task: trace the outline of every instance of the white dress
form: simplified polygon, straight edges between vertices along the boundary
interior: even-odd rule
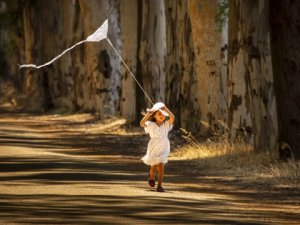
[[[145,132],[149,134],[151,139],[150,140],[148,144],[147,151],[146,155],[142,158],[143,162],[148,165],[155,165],[161,163],[167,163],[167,159],[170,152],[170,143],[168,137],[168,132],[172,129],[173,125],[169,125],[169,121],[166,121],[162,124],[159,127],[156,122],[152,122],[148,121],[146,123]]]

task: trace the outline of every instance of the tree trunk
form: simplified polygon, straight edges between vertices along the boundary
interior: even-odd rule
[[[34,8],[27,2],[23,10],[24,34],[24,43],[25,41],[24,50],[24,61],[29,64],[33,62],[34,59],[40,59],[40,45],[41,41],[38,41],[36,37],[41,34],[38,24],[40,18],[38,13],[35,13]],[[42,109],[44,104],[44,94],[42,85],[43,81],[43,78],[40,73],[35,70],[26,70],[24,74],[24,80],[23,87],[24,93],[26,97],[26,103],[23,108],[30,111],[36,111]]]
[[[221,67],[221,59],[225,64],[228,63],[221,58],[221,49],[222,33],[218,31],[215,19],[218,9],[218,1],[204,0],[205,1],[191,0],[188,3],[188,14],[190,15],[191,25],[191,33],[193,40],[193,49],[195,57],[194,60],[195,73],[197,77],[197,92],[199,93],[199,97],[191,100],[199,102],[201,109],[200,123],[201,127],[200,132],[203,135],[207,135],[209,131],[215,132],[215,128],[220,128],[220,124],[226,124],[227,114],[226,91],[226,84],[227,73],[226,69],[222,74]],[[224,41],[227,41],[225,37]]]
[[[134,75],[136,76],[137,54],[137,44],[138,40],[137,29],[137,15],[138,5],[137,0],[130,0],[126,1],[120,1],[120,18],[121,36],[121,40],[122,44],[121,49],[121,53],[122,57]],[[136,117],[136,85],[135,81],[126,68],[122,65],[121,72],[121,77],[122,81],[121,84],[121,90],[120,111],[121,115],[131,122],[135,121]]]
[[[166,44],[165,14],[165,10],[164,1],[158,0],[143,0],[142,28],[141,41],[139,52],[139,58],[140,58],[142,67],[141,70],[144,88],[151,99],[154,103],[158,101],[165,102],[165,92],[166,88],[165,83],[165,66]],[[149,100],[145,97],[146,102],[148,107],[152,107]]]
[[[42,43],[40,48],[42,52],[41,64],[47,62],[80,39],[73,30],[73,23],[75,16],[75,6],[64,1],[53,1],[51,5],[46,1],[41,1],[41,11],[45,18],[40,25],[43,32],[41,33]],[[75,87],[73,79],[73,68],[78,67],[78,63],[75,64],[72,56],[78,52],[81,49],[76,47],[72,53],[68,53],[52,64],[38,71],[44,75],[44,88],[46,95],[46,108],[66,109],[71,110],[75,109],[73,101],[73,95]],[[36,59],[33,59],[34,62]],[[56,16],[49,16],[54,15]]]
[[[254,139],[254,149],[257,151],[271,151],[275,152],[277,145],[277,126],[276,103],[274,95],[271,59],[270,40],[270,29],[268,21],[269,4],[269,0],[259,1],[239,1],[231,0],[229,3],[229,50],[228,54],[229,82],[229,103],[228,122],[231,129],[231,138],[234,139],[238,131],[246,132],[249,136],[253,131]]]
[[[97,111],[101,115],[105,114],[114,115],[119,106],[120,74],[120,61],[111,46],[103,41],[97,44],[93,43],[88,43],[84,46],[85,48],[83,64],[84,64],[85,74],[80,74],[80,76],[84,76],[83,80],[83,108],[86,110]],[[80,16],[82,16],[84,31],[84,38],[93,33],[104,21],[108,16],[109,22],[109,31],[108,36],[118,52],[120,44],[119,38],[118,11],[117,1],[89,1],[79,0],[80,10]],[[110,12],[109,16],[106,12]]]
[[[299,18],[300,6],[300,1],[287,1],[273,0],[269,2],[271,6],[270,15],[271,27],[272,57],[274,80],[274,85],[277,104],[279,134],[279,141],[282,143],[287,143],[281,145],[279,151],[280,156],[283,160],[291,156],[291,149],[296,159],[300,159],[300,79],[300,41],[300,22]]]
[[[167,46],[167,85],[169,88],[167,91],[167,103],[174,112],[177,119],[175,125],[188,129],[195,132],[199,130],[200,124],[200,112],[199,89],[197,77],[195,70],[195,53],[192,33],[191,20],[188,10],[188,1],[178,1],[166,0],[166,24]]]
[[[11,2],[1,1],[0,22],[0,55],[1,53],[0,62],[0,66],[1,70],[0,75],[0,105],[6,105],[5,110],[16,110],[20,109],[25,105],[26,95],[25,98],[19,98],[20,94],[23,90],[24,82],[24,71],[19,70],[17,66],[19,63],[24,62],[24,37],[22,32],[24,28],[23,13],[24,5],[19,4],[16,2]],[[16,15],[16,17],[12,17],[9,15]]]

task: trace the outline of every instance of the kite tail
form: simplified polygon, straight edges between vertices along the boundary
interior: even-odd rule
[[[36,66],[38,65],[32,64],[27,64],[19,65],[19,69],[24,68],[34,68],[38,69],[51,64],[52,63],[62,56],[67,52],[71,50],[76,47],[76,46],[81,44],[85,42],[87,42],[87,40],[82,40],[84,41],[81,41],[75,44],[69,48],[65,50],[60,54],[54,58],[50,61],[44,64],[40,65]]]

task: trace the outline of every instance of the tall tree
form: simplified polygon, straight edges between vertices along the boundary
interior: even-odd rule
[[[215,17],[219,9],[219,5],[217,0],[212,1],[208,0],[199,1],[197,0],[190,0],[188,3],[188,13],[190,17],[191,27],[191,35],[193,42],[193,46],[189,46],[194,54],[194,72],[196,76],[196,85],[199,98],[195,97],[190,100],[200,103],[200,117],[196,123],[200,124],[200,133],[203,135],[207,135],[211,131],[215,132],[215,128],[220,128],[220,124],[225,124],[227,115],[226,89],[227,83],[227,73],[226,69],[222,74],[222,63],[225,63],[225,68],[227,63],[221,56],[221,47],[222,41],[227,42],[227,33],[223,40],[222,34],[223,27],[221,26],[219,31],[215,21]]]
[[[119,110],[120,82],[120,60],[111,47],[106,42],[101,42],[98,46],[86,44],[83,54],[83,71],[80,75],[84,77],[83,84],[79,85],[84,85],[83,90],[83,101],[82,105],[85,110],[96,111],[101,115],[107,114],[114,115]],[[115,0],[111,1],[106,0],[102,1],[93,0],[89,1],[79,0],[80,11],[78,15],[82,18],[84,30],[83,33],[83,37],[85,38],[96,30],[107,17],[109,20],[109,27],[108,36],[117,50],[119,51],[120,45],[119,9],[119,1]]]
[[[168,88],[167,93],[167,102],[171,109],[173,109],[176,117],[177,117],[176,124],[178,126],[189,129],[193,131],[198,131],[200,126],[200,116],[199,89],[194,63],[195,63],[195,52],[194,48],[190,15],[188,11],[188,1],[178,1],[166,0],[165,3],[166,16],[167,54],[166,52],[167,60],[166,70],[167,76],[167,84]]]
[[[24,37],[24,59],[25,63],[31,63],[35,59],[41,59],[41,53],[40,49],[41,43],[38,39],[38,35],[40,34],[40,28],[39,23],[41,16],[34,6],[34,4],[29,1],[25,1],[25,5],[23,9]],[[27,110],[34,111],[43,108],[44,102],[44,92],[42,88],[43,78],[39,72],[31,70],[26,70],[24,73],[24,80],[23,87],[24,93],[26,97],[26,105],[25,109]]]
[[[138,32],[137,28],[138,22],[137,13],[138,15],[138,5],[137,0],[129,0],[125,1],[120,1],[120,16],[121,38],[121,53],[124,60],[129,67],[133,74],[136,74],[137,56],[137,52]],[[121,69],[121,90],[120,109],[121,115],[130,121],[134,121],[136,118],[136,85],[135,81],[127,69],[123,66]]]
[[[285,158],[291,156],[290,148],[297,159],[300,159],[300,53],[300,22],[299,18],[300,6],[300,1],[287,1],[273,0],[269,2],[271,3],[270,12],[271,29],[272,57],[275,93],[277,102],[277,104],[279,135],[279,141],[287,143],[289,147],[288,148],[282,147],[280,150],[280,154],[281,158]]]
[[[247,132],[253,132],[254,138],[254,147],[256,151],[269,151],[276,152],[277,146],[277,126],[276,103],[274,94],[270,43],[269,8],[269,0],[255,1],[229,0],[229,40],[228,63],[229,79],[228,77],[229,87],[229,95],[228,122],[231,129],[231,137],[234,138],[237,130],[243,129]]]
[[[144,0],[142,7],[142,18],[140,18],[142,21],[142,26],[140,43],[139,54],[139,58],[141,62],[141,70],[144,87],[146,91],[152,100],[153,101],[165,101],[165,95],[166,89],[165,82],[166,76],[165,69],[166,61],[165,63],[166,47],[166,29],[165,6],[164,1],[158,0]],[[149,101],[145,97],[145,99],[149,108],[151,106]]]

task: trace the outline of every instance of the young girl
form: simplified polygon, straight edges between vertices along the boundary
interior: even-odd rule
[[[151,187],[155,186],[154,176],[158,171],[158,181],[157,192],[164,192],[162,185],[164,174],[164,164],[167,163],[167,158],[170,152],[170,143],[168,137],[168,133],[172,128],[175,118],[171,111],[162,103],[160,102],[154,105],[150,110],[147,110],[147,113],[141,121],[140,125],[145,128],[146,133],[149,133],[151,139],[148,144],[147,151],[146,155],[142,159],[144,163],[151,166],[148,178],[148,182]],[[166,116],[168,116],[170,120],[166,120]]]

